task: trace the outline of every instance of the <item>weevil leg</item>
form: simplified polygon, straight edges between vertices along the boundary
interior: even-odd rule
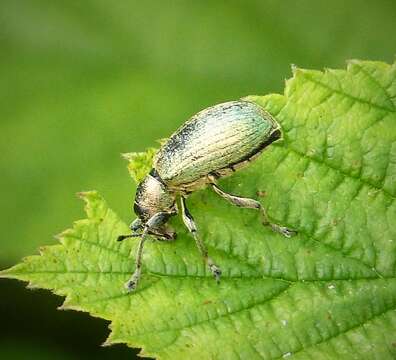
[[[142,232],[140,241],[136,250],[135,261],[135,270],[130,279],[125,283],[125,287],[128,292],[135,290],[137,286],[141,276],[142,261],[143,249],[147,234],[149,234],[151,229],[156,228],[164,222],[164,220],[168,218],[171,214],[164,212],[158,212],[151,217],[147,222],[144,227]]]
[[[177,237],[177,233],[170,227],[166,226],[162,226],[157,229],[151,229],[149,233],[149,234],[155,236],[158,241],[166,242],[170,242],[175,240]]]
[[[271,227],[272,230],[281,234],[287,237],[295,236],[296,231],[280,225],[271,222],[264,207],[257,201],[253,199],[236,196],[225,192],[219,188],[216,184],[212,182],[211,185],[214,191],[223,198],[232,204],[244,208],[250,208],[259,210],[262,216],[263,220],[262,219],[263,225]]]
[[[197,233],[197,228],[194,220],[186,205],[186,200],[184,196],[181,196],[181,200],[182,218],[184,223],[189,231],[193,236],[195,240],[197,246],[201,254],[208,266],[217,282],[219,282],[221,274],[221,270],[213,261],[208,255],[208,251],[205,245]]]
[[[140,279],[141,273],[142,262],[142,258],[144,243],[146,239],[147,232],[148,228],[145,228],[142,234],[140,241],[136,250],[135,269],[134,273],[132,275],[129,280],[125,283],[125,288],[126,288],[128,292],[135,290]]]

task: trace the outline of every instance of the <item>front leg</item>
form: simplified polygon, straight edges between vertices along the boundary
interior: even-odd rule
[[[195,240],[197,246],[201,254],[212,273],[218,283],[221,275],[221,271],[219,267],[215,265],[211,258],[208,256],[208,252],[206,246],[200,238],[197,233],[197,228],[193,218],[191,214],[186,206],[186,200],[184,196],[181,197],[182,218],[184,223],[189,231],[193,236]]]
[[[142,259],[144,243],[146,239],[147,233],[148,235],[153,228],[154,230],[164,222],[168,218],[170,214],[165,212],[158,212],[151,217],[145,224],[142,232],[140,241],[136,250],[135,263],[135,270],[133,274],[129,280],[125,284],[125,288],[129,291],[135,290],[141,277]]]
[[[269,226],[272,230],[281,234],[287,237],[290,237],[295,235],[297,232],[288,228],[271,222],[268,217],[267,213],[264,207],[257,201],[253,199],[248,198],[240,197],[227,193],[222,190],[213,182],[210,184],[215,192],[230,203],[239,207],[256,209],[260,211],[263,219],[263,225]]]

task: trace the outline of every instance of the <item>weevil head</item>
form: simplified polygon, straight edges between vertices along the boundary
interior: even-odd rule
[[[174,213],[176,212],[176,199],[175,194],[169,191],[167,187],[159,176],[155,169],[152,169],[148,175],[144,178],[137,188],[134,206],[134,212],[138,217],[131,225],[131,230],[136,231],[143,228],[146,222],[155,214],[159,212]],[[165,223],[167,219],[165,217],[164,222]]]

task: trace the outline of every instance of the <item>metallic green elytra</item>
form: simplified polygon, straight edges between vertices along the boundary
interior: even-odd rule
[[[125,285],[128,291],[136,289],[141,274],[143,245],[147,234],[155,236],[159,240],[174,240],[177,234],[166,224],[169,218],[177,214],[180,209],[184,223],[195,239],[198,248],[217,282],[221,274],[220,268],[212,261],[202,240],[198,237],[196,224],[186,205],[186,197],[193,191],[209,186],[219,195],[233,205],[260,210],[264,224],[287,237],[294,235],[294,231],[282,226],[270,222],[265,210],[257,200],[227,194],[217,186],[216,180],[228,175],[245,166],[263,151],[267,146],[281,137],[280,126],[274,118],[261,107],[251,102],[240,100],[215,105],[200,112],[185,123],[163,144],[154,158],[152,170],[138,186],[134,204],[134,211],[138,217],[131,225],[132,234],[119,236],[119,241],[129,237],[141,237],[136,254],[136,268],[131,278]],[[176,202],[180,197],[180,207]]]
[[[211,173],[226,173],[248,160],[263,149],[267,145],[281,136],[279,125],[272,116],[254,103],[243,101],[233,101],[208,108],[200,112],[185,123],[160,149],[154,161],[153,166],[168,187],[185,188],[194,187],[193,183],[202,180],[206,183],[207,175]]]

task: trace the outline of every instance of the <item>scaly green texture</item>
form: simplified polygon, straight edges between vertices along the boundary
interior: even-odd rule
[[[285,358],[308,359],[393,359],[396,355],[396,88],[396,66],[377,62],[350,61],[347,70],[328,70],[324,72],[295,69],[293,78],[287,81],[285,94],[249,97],[274,115],[282,125],[285,140],[272,145],[249,167],[222,181],[221,186],[229,192],[260,198],[274,221],[298,230],[297,237],[288,239],[262,226],[256,211],[232,207],[207,190],[194,193],[189,200],[190,208],[212,257],[223,270],[222,282],[218,286],[198,254],[193,241],[177,218],[173,222],[180,235],[174,243],[153,242],[147,244],[144,257],[144,273],[137,293],[125,293],[123,285],[134,269],[133,260],[136,241],[115,242],[118,235],[128,232],[128,228],[95,192],[83,193],[88,218],[75,223],[73,228],[60,235],[60,244],[43,248],[40,255],[27,258],[23,263],[3,272],[2,276],[29,281],[32,286],[46,288],[67,297],[63,308],[81,310],[112,321],[108,343],[125,343],[143,348],[142,354],[167,359],[274,359]],[[139,170],[144,165],[138,157]]]

